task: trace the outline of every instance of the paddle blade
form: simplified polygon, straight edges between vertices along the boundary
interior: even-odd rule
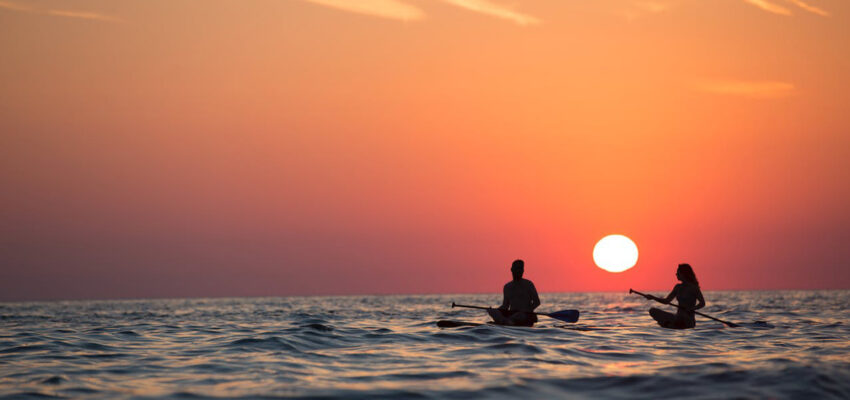
[[[549,317],[554,318],[562,321],[567,322],[573,323],[578,321],[580,312],[577,310],[564,310],[555,312],[546,315]]]

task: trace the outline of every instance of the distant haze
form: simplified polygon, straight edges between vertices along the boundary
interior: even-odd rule
[[[0,300],[401,293],[498,292],[510,276],[510,262],[523,257],[527,274],[541,292],[667,290],[674,284],[676,263],[691,262],[704,289],[850,288],[850,15],[850,2],[837,0],[525,1],[487,0],[220,0],[198,1],[174,0],[1,0],[0,17]],[[591,250],[598,239],[617,232],[635,240],[641,255],[635,267],[617,275],[594,266]]]

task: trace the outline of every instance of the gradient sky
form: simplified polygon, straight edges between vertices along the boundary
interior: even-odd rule
[[[402,293],[498,292],[509,277],[512,259],[525,258],[527,275],[541,291],[669,290],[677,262],[691,262],[704,289],[850,288],[850,3],[843,0],[167,0],[1,0],[0,17],[0,300]],[[630,236],[641,249],[637,266],[618,275],[595,268],[591,257],[594,243],[611,232]]]

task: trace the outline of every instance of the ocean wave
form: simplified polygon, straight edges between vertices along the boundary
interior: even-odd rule
[[[276,350],[297,351],[298,349],[283,338],[277,337],[269,337],[267,338],[244,338],[235,340],[226,345],[229,349],[252,350]]]
[[[498,302],[496,295],[163,300],[116,302],[74,302],[2,305],[2,315],[23,317],[4,320],[0,333],[0,398],[346,398],[648,398],[671,397],[720,398],[850,398],[850,324],[844,323],[850,315],[850,308],[833,306],[850,303],[850,292],[815,293],[797,292],[724,292],[722,296],[705,293],[712,306],[705,313],[742,325],[738,329],[698,317],[696,329],[677,331],[659,328],[646,312],[648,306],[620,294],[543,294],[544,309],[582,309],[581,321],[573,325],[542,316],[535,328],[488,326],[485,312],[450,309],[451,300],[481,305]],[[483,323],[477,326],[438,328],[434,321],[442,319]]]

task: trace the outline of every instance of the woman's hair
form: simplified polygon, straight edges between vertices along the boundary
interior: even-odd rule
[[[687,283],[690,283],[699,286],[699,283],[691,266],[687,263],[683,263],[678,265],[678,272],[681,280]]]

